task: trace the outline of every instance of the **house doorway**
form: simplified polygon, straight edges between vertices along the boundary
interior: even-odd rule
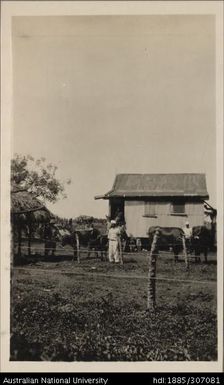
[[[124,199],[120,198],[114,198],[110,200],[110,215],[111,219],[115,219],[119,222],[121,223],[125,223],[124,210]]]

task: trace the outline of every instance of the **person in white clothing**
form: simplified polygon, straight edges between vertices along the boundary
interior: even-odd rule
[[[119,227],[118,228],[115,220],[111,220],[111,226],[108,232],[109,246],[109,262],[113,262],[118,263],[120,262],[119,253],[120,237],[121,233]]]
[[[185,223],[185,227],[183,227],[184,237],[185,237],[187,250],[190,251],[191,245],[192,231],[192,227],[191,229],[190,225],[188,221]]]
[[[184,234],[186,239],[190,239],[192,235],[192,227],[191,229],[190,225],[188,221],[185,223],[185,227],[183,227]]]

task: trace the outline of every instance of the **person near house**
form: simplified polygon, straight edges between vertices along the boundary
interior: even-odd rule
[[[183,228],[184,235],[186,243],[186,247],[188,251],[189,253],[191,248],[192,231],[192,227],[191,229],[190,225],[188,221],[186,221],[185,226]]]
[[[140,238],[137,238],[136,241],[136,245],[138,253],[139,252],[142,250],[142,243]]]
[[[136,240],[133,236],[132,234],[129,238],[129,249],[131,253],[136,251]]]
[[[210,214],[206,213],[204,215],[204,225],[208,230],[212,230],[212,219]]]
[[[124,216],[121,210],[118,208],[115,214],[115,219],[114,219],[119,227],[120,226],[121,226],[125,224],[124,217]]]
[[[109,262],[112,263],[112,262],[119,263],[120,261],[119,255],[120,249],[120,238],[121,234],[120,229],[117,225],[116,221],[115,220],[111,220],[111,224],[110,228],[108,232],[109,248]]]
[[[106,215],[106,228],[107,234],[111,226],[111,220],[110,216]]]

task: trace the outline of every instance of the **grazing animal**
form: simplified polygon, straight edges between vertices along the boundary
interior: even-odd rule
[[[150,227],[147,234],[148,234],[149,240],[149,244],[150,250],[152,244],[154,235],[156,230],[159,229],[160,235],[159,233],[159,238],[157,244],[157,250],[163,250],[163,251],[172,249],[174,253],[174,258],[175,262],[178,261],[178,257],[179,253],[183,250],[183,241],[182,241],[184,234],[182,229],[177,227]]]
[[[75,231],[69,234],[68,233],[62,236],[61,239],[61,243],[63,247],[66,245],[70,245],[73,249],[73,261],[75,258],[79,260],[79,248],[80,246],[79,241],[79,237],[78,235]]]
[[[79,230],[75,230],[79,237],[80,246],[85,247],[86,247],[90,246],[91,242],[96,240],[97,238],[100,234],[99,230],[98,230],[95,228],[91,228],[89,229]]]
[[[53,257],[55,255],[57,242],[59,239],[59,235],[57,230],[53,225],[49,224],[48,224],[44,226],[43,232],[45,251],[45,257],[46,255],[47,257],[50,252]]]
[[[76,230],[72,232],[68,235],[66,233],[66,235],[62,237],[62,246],[69,245],[74,248],[74,258],[77,257],[80,250],[80,246],[87,249],[87,257],[91,257],[90,256],[93,251],[96,256],[100,255],[101,259],[104,260],[106,251],[107,251],[107,242],[108,244],[107,236],[101,235],[97,229],[89,229],[87,230]]]
[[[211,230],[210,230],[204,226],[194,226],[192,230],[192,248],[195,252],[195,256],[199,258],[200,261],[200,254],[203,253],[205,258],[205,262],[207,262],[207,257],[209,249],[211,249],[213,245],[212,244],[212,234]]]
[[[86,249],[87,254],[87,258],[89,258],[93,252],[95,256],[102,258],[101,259],[102,261],[107,259],[108,245],[108,236],[105,234],[101,234],[99,230],[95,228],[90,228],[92,229],[76,230],[69,233],[68,230],[65,235],[61,234],[61,238],[60,236],[62,246],[69,245],[74,249],[74,255],[73,259],[78,258],[81,248]],[[127,251],[129,247],[129,239],[126,232],[124,226],[120,226],[121,236],[121,241],[122,251]]]
[[[108,248],[108,239],[107,235],[103,235],[99,234],[96,238],[90,239],[87,247],[88,249],[87,257],[89,257],[92,251],[93,252],[94,252],[97,257],[100,256],[101,260],[106,260],[106,256]]]
[[[135,238],[131,236],[129,239],[128,244],[129,245],[129,249],[131,253],[137,251],[136,239]]]
[[[77,230],[75,231],[79,238],[79,241],[80,247],[83,247],[87,249],[87,256],[88,258],[93,250],[96,256],[98,256],[98,252],[97,251],[99,246],[98,245],[98,237],[100,236],[100,232],[96,229],[95,228],[91,228],[89,229],[81,230]]]
[[[108,239],[107,235],[99,235],[98,240],[98,245],[99,249],[98,250],[100,251],[101,255],[101,260],[105,260],[107,259],[108,245]]]
[[[120,226],[119,225],[120,230],[121,246],[123,252],[129,251],[130,250],[129,245],[129,241],[130,239],[127,234],[126,229],[124,225]]]
[[[44,243],[45,249],[45,255],[47,258],[48,254],[52,254],[50,255],[53,256],[55,255],[57,243],[56,240],[45,240],[45,245]]]

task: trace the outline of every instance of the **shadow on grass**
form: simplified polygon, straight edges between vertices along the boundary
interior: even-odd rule
[[[21,266],[38,263],[41,262],[51,262],[70,261],[74,258],[73,257],[72,255],[63,255],[57,256],[59,255],[53,256],[46,256],[39,254],[28,256],[29,255],[15,256],[14,261],[14,266]]]

